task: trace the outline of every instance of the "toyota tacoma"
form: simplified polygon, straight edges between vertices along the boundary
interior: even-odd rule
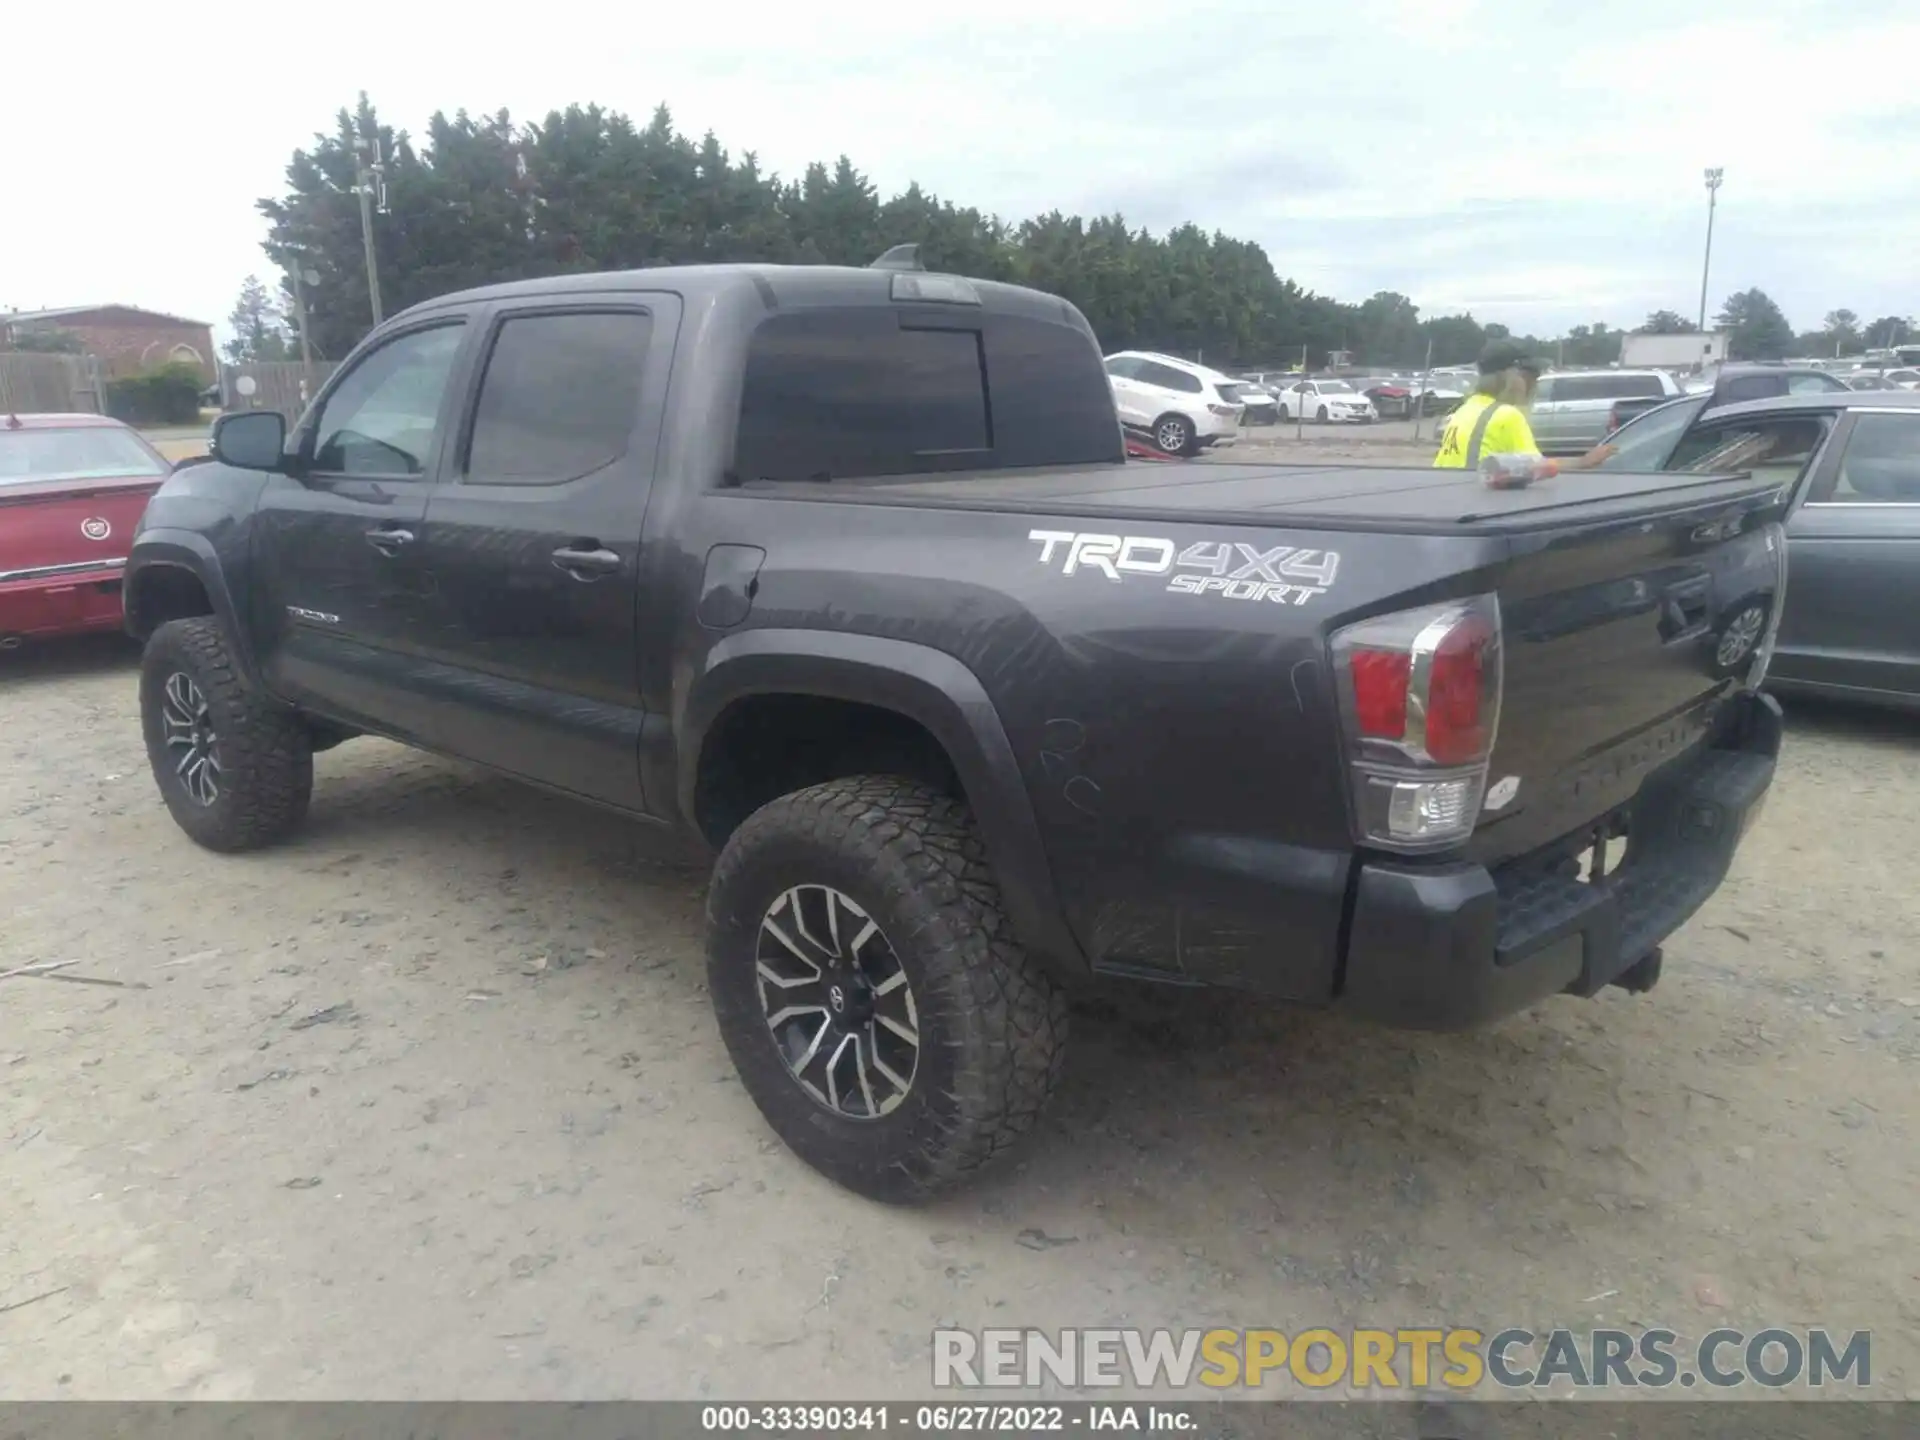
[[[720,1031],[749,1094],[792,1150],[854,1191],[896,1202],[961,1183],[1032,1127],[1061,1071],[1070,993],[1109,977],[1218,987],[1425,1028],[1472,1027],[1554,996],[1651,987],[1665,940],[1719,884],[1774,775],[1781,716],[1760,692],[1785,575],[1780,485],[1741,476],[1571,474],[1522,490],[1494,490],[1464,471],[1129,461],[1096,337],[1070,303],[1032,290],[928,272],[895,256],[879,269],[728,266],[553,277],[452,294],[391,317],[360,344],[293,428],[271,411],[223,416],[207,463],[176,472],[148,506],[125,567],[127,625],[145,644],[139,707],[163,801],[193,841],[226,852],[283,839],[307,811],[316,752],[370,734],[472,762],[696,838],[718,855],[708,897],[710,991]],[[1719,632],[1758,603],[1767,625],[1729,662]]]

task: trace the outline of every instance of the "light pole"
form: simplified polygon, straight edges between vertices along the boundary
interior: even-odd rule
[[[1717,199],[1717,193],[1723,182],[1724,168],[1716,167],[1704,170],[1705,186],[1709,195],[1709,210],[1707,226],[1700,298],[1698,329],[1704,333],[1706,328],[1706,315],[1714,215]]]

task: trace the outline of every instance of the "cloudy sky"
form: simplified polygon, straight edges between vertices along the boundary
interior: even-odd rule
[[[1264,244],[1279,273],[1346,300],[1397,289],[1432,314],[1462,309],[1545,335],[1595,319],[1628,326],[1656,307],[1696,311],[1705,213],[1702,167],[1724,165],[1710,295],[1758,284],[1804,329],[1838,305],[1871,317],[1920,309],[1920,8],[1833,0],[1606,0],[1340,0],[1330,3],[971,0],[963,6],[818,0],[808,5],[429,5],[407,0],[220,9],[195,24],[177,7],[99,0],[62,21],[44,4],[9,19],[0,113],[7,139],[0,245],[0,305],[28,309],[115,300],[221,322],[244,275],[264,269],[255,199],[280,192],[287,157],[364,88],[389,122],[417,132],[434,109],[509,110],[529,119],[576,100],[645,114],[664,100],[686,132],[707,130],[784,174],[844,151],[887,193],[915,178],[942,196],[1015,218],[1042,211],[1118,212],[1157,231],[1186,219]]]

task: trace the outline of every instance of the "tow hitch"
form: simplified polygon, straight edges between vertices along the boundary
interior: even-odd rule
[[[1657,947],[1647,955],[1617,976],[1611,983],[1631,993],[1642,994],[1649,992],[1655,987],[1661,977],[1663,958],[1663,948]]]

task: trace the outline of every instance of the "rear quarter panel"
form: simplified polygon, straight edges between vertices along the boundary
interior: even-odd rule
[[[949,654],[979,680],[1005,729],[1071,931],[1095,965],[1226,983],[1302,1000],[1332,993],[1350,847],[1347,803],[1326,654],[1327,629],[1370,610],[1471,590],[1482,541],[1139,520],[1111,539],[1110,564],[1074,563],[1074,536],[1113,525],[1034,516],[776,498],[763,492],[715,492],[688,504],[675,554],[661,560],[696,571],[711,545],[746,542],[767,551],[746,628],[849,632],[909,642]],[[685,599],[700,588],[690,576],[672,619],[674,666],[660,704],[682,716],[722,635],[701,628]],[[1251,569],[1238,595],[1193,592],[1209,571],[1172,563],[1198,546],[1230,556],[1229,571]]]

